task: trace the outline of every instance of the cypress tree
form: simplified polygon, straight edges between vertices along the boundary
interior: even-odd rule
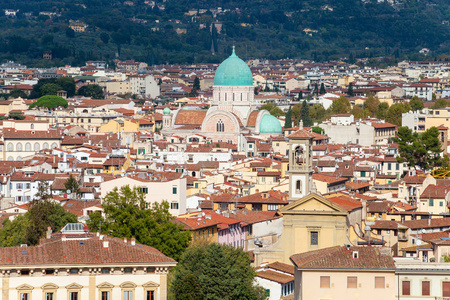
[[[303,121],[303,126],[308,127],[312,126],[313,124],[313,122],[309,114],[309,106],[305,99],[302,103],[300,119]]]
[[[288,128],[292,128],[292,111],[291,106],[290,106],[285,116],[285,124],[284,128],[286,129]]]
[[[322,95],[326,93],[325,86],[324,88],[324,83],[321,83],[320,88],[320,92],[318,92]]]

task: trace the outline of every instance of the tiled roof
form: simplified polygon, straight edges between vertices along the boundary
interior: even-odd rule
[[[314,134],[303,129],[302,129],[293,133],[288,136],[289,139],[293,138],[308,139],[313,139],[315,137]]]
[[[260,271],[256,273],[256,276],[261,278],[279,283],[284,284],[289,282],[294,281],[294,276],[290,275],[288,275],[278,272],[270,270],[266,270],[264,271]]]
[[[428,219],[412,220],[403,222],[402,224],[412,229],[432,228],[449,227],[450,227],[450,218],[437,218],[433,219]]]
[[[249,116],[247,123],[247,126],[251,127],[255,127],[256,125],[256,121],[258,114],[261,111],[252,111]]]
[[[361,208],[362,208],[362,205],[360,201],[352,199],[348,197],[344,196],[339,196],[341,197],[326,198],[330,201],[350,212],[356,209]]]
[[[4,128],[3,131],[3,135],[5,139],[62,139],[62,136],[60,132],[55,130],[41,131],[21,130],[17,130],[10,128]]]
[[[349,249],[343,246],[337,246],[333,247],[327,248],[294,255],[290,257],[291,261],[300,269],[383,269],[394,270],[395,268],[393,258],[389,255],[385,255],[381,254],[379,249],[374,247],[349,247]],[[353,258],[353,251],[358,251],[358,258]]]
[[[221,223],[217,221],[210,219],[204,217],[199,219],[199,218],[194,217],[186,218],[181,216],[174,219],[174,222],[178,223],[183,225],[185,230],[194,230],[216,226]]]
[[[370,213],[384,213],[390,211],[390,209],[393,204],[393,202],[387,201],[371,201],[367,202],[367,212]]]
[[[177,115],[175,123],[175,125],[201,125],[208,111],[204,110],[180,110]]]
[[[270,220],[277,219],[281,216],[278,216],[276,211],[254,211],[243,208],[245,209],[240,209],[236,211],[236,214],[230,214],[229,217],[235,219],[239,220],[247,224],[252,224]]]
[[[0,247],[0,259],[2,266],[45,265],[82,265],[99,264],[104,265],[122,263],[175,263],[175,261],[154,248],[138,244],[134,246],[130,244],[125,244],[122,239],[105,237],[105,241],[110,242],[107,248],[103,247],[103,241],[96,237],[90,239],[84,240],[84,245],[80,244],[79,240],[43,240],[39,246],[30,246],[26,248],[20,247]],[[25,255],[23,249],[27,251]]]
[[[420,196],[422,198],[445,198],[445,197],[450,191],[450,186],[442,185],[437,185],[431,184],[427,186],[427,187],[422,193]]]
[[[321,174],[314,173],[312,176],[313,180],[316,180],[328,183],[329,184],[338,183],[342,182],[342,183],[347,181],[347,178],[342,177],[338,177]]]
[[[376,220],[374,224],[369,226],[372,228],[370,229],[398,229],[398,223],[394,221],[384,220]]]
[[[266,268],[272,269],[287,273],[293,275],[294,275],[295,271],[295,269],[293,265],[283,263],[276,261],[278,262],[271,263],[266,266]]]

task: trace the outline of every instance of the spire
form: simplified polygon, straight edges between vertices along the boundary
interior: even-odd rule
[[[236,56],[235,51],[235,47],[233,44],[232,49],[232,55],[230,56]]]

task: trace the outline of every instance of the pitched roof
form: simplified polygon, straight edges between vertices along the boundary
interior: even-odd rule
[[[402,224],[412,229],[432,228],[449,227],[450,225],[450,218],[437,218],[433,219],[428,219],[412,220],[403,222]]]
[[[422,198],[445,198],[445,197],[450,191],[450,186],[444,185],[437,185],[431,184],[427,186],[427,187],[422,193],[420,196]]]
[[[294,281],[294,276],[285,274],[278,272],[270,270],[263,270],[265,271],[260,271],[256,273],[256,276],[267,280],[273,281],[278,283],[283,284],[293,281]]]
[[[297,268],[302,269],[378,269],[395,270],[394,259],[389,255],[385,255],[381,254],[379,249],[374,247],[351,247],[347,248],[342,246],[336,246],[334,247],[326,248],[299,254],[292,255],[290,258]],[[358,251],[358,258],[353,258],[353,251]]]
[[[201,125],[208,111],[204,110],[180,110],[177,115],[176,118],[175,125]]]
[[[362,208],[362,204],[360,201],[352,199],[349,197],[343,196],[338,197],[328,198],[328,200],[345,209],[349,212],[350,212],[356,209]]]
[[[303,129],[301,129],[293,133],[288,136],[289,139],[293,138],[308,139],[313,139],[315,137],[314,134]]]

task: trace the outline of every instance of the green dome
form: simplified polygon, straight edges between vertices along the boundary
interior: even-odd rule
[[[164,108],[163,113],[164,115],[168,115],[172,112],[171,111],[167,106],[166,108]]]
[[[282,133],[282,128],[280,123],[278,119],[271,115],[267,114],[262,117],[260,124],[260,133]]]
[[[230,57],[221,63],[217,69],[214,78],[214,85],[223,86],[249,86],[253,85],[253,78],[252,73],[250,69],[246,63],[236,55],[233,47],[233,51]]]

